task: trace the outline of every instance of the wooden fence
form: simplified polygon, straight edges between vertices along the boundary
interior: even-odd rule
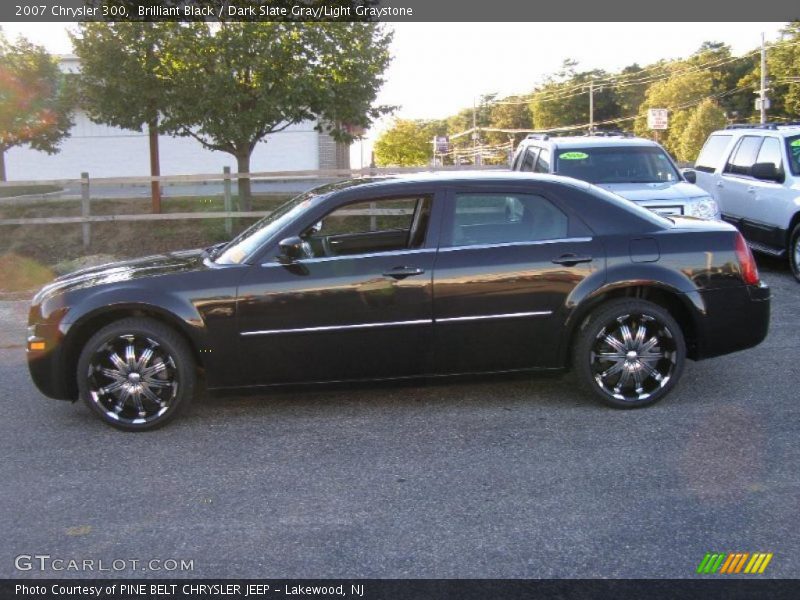
[[[259,172],[246,174],[232,173],[226,166],[222,173],[189,175],[96,178],[91,180],[88,173],[82,173],[80,179],[44,180],[0,182],[0,188],[33,185],[80,186],[81,216],[64,216],[0,219],[0,225],[29,225],[82,224],[83,247],[89,247],[91,240],[91,224],[101,222],[157,221],[195,219],[226,219],[225,227],[228,234],[232,233],[232,219],[246,217],[264,217],[269,211],[233,211],[232,181],[244,178],[260,181],[282,182],[296,180],[343,179],[421,172],[420,168],[369,168],[353,170],[315,170]],[[146,185],[153,182],[168,184],[223,183],[223,210],[211,212],[191,212],[96,215],[91,215],[92,185]],[[434,169],[438,171],[495,170],[504,167],[445,166]],[[54,200],[52,204],[57,205],[58,200]]]

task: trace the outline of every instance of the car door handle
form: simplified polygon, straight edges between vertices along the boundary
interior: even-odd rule
[[[565,254],[553,259],[551,263],[564,265],[568,266],[572,266],[581,263],[590,262],[594,259],[590,256],[583,255],[583,256],[571,253],[569,254]]]
[[[408,277],[413,276],[424,274],[424,269],[415,267],[407,267],[403,266],[401,267],[396,267],[390,270],[383,273],[383,275],[387,277],[391,277],[397,279],[403,279]]]
[[[747,192],[752,194],[756,192],[756,188],[754,186],[750,186],[747,188]]]
[[[724,185],[722,181],[717,181],[716,185],[719,189],[720,188],[724,187]]]

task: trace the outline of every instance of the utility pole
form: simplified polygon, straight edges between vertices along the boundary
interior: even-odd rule
[[[765,36],[764,32],[761,33],[761,41],[760,86],[759,94],[760,114],[760,122],[762,125],[766,123],[766,111],[768,107],[768,101],[766,84],[767,82],[767,72]]]
[[[472,126],[473,130],[472,134],[473,144],[473,164],[476,165],[480,163],[477,156],[477,147],[478,135],[477,128],[476,105],[476,99],[473,95],[473,121]]]
[[[591,136],[594,132],[594,115],[593,117],[594,109],[594,104],[593,99],[594,89],[593,80],[590,80],[589,89],[589,133]]]

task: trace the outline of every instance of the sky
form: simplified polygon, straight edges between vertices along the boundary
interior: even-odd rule
[[[386,81],[377,99],[378,104],[400,105],[394,116],[413,119],[446,117],[472,105],[475,98],[490,93],[505,95],[528,92],[548,75],[558,70],[565,58],[577,60],[579,70],[603,69],[611,73],[635,62],[644,65],[663,59],[684,58],[694,52],[705,41],[720,41],[730,45],[734,54],[741,54],[758,46],[763,31],[768,41],[777,39],[783,23],[394,23],[387,25],[394,30],[393,61],[385,75]],[[13,38],[20,34],[58,54],[71,53],[71,47],[65,28],[75,26],[62,23],[2,23],[2,27],[8,37]],[[364,153],[368,160],[372,140],[392,122],[385,118],[373,127],[364,146]],[[352,157],[353,167],[360,166],[362,148],[356,143]]]

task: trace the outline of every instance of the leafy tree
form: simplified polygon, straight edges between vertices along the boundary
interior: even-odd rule
[[[712,99],[706,99],[699,104],[688,119],[686,126],[680,136],[676,158],[681,161],[693,162],[697,157],[709,134],[714,131],[725,127],[727,120],[724,111]]]
[[[531,129],[533,125],[531,112],[528,104],[520,96],[511,96],[502,99],[491,105],[489,120],[490,127],[502,129]],[[507,142],[511,136],[514,147],[525,137],[525,133],[511,135],[503,133],[487,133],[489,144],[501,144]]]
[[[800,21],[794,21],[783,28],[781,33],[782,41],[772,46],[767,52],[768,70],[771,90],[769,94],[772,98],[778,100],[778,106],[774,101],[770,113],[796,120],[800,114]]]
[[[594,87],[594,123],[616,118],[619,112],[613,87],[603,84],[603,80],[607,78],[607,72],[600,70],[594,70],[575,73],[574,62],[569,62],[570,67],[559,72],[556,79],[552,79],[543,85],[534,95],[530,105],[535,129],[548,129],[590,123],[590,106],[589,93],[590,85]]]
[[[392,107],[372,105],[383,82],[383,73],[390,61],[389,48],[392,34],[379,25],[371,23],[330,23],[230,22],[211,28],[204,23],[192,23],[181,26],[192,35],[174,35],[169,46],[169,57],[161,65],[163,75],[170,82],[170,101],[164,115],[164,124],[179,135],[193,137],[207,148],[229,153],[236,157],[239,174],[250,173],[250,156],[257,144],[270,134],[306,120],[317,119],[319,129],[327,131],[338,141],[353,141],[348,126],[368,127],[374,119],[391,111]],[[250,178],[239,178],[240,207],[248,211],[250,204]]]
[[[71,116],[72,98],[65,77],[61,72],[55,59],[41,47],[33,44],[23,38],[19,38],[16,43],[9,43],[0,31],[0,180],[6,181],[5,152],[12,147],[27,145],[33,149],[51,154],[58,152],[58,143],[67,136],[72,125]]]
[[[703,99],[711,94],[712,82],[707,73],[700,71],[679,71],[669,78],[652,84],[648,89],[645,100],[640,109],[640,114],[634,125],[635,134],[650,138],[652,132],[648,129],[646,120],[647,108],[669,108],[669,126],[661,140],[666,149],[676,156],[680,150],[681,136],[690,118],[696,107]]]
[[[81,23],[78,34],[71,34],[74,49],[81,62],[81,71],[79,76],[80,104],[92,121],[140,132],[146,127],[149,135],[151,176],[160,175],[158,142],[160,115],[165,111],[169,88],[163,77],[161,68],[165,41],[172,36],[182,34],[182,29],[174,23],[117,22]],[[160,212],[160,187],[158,182],[153,182],[151,188],[153,213]]]
[[[433,154],[433,147],[432,142],[435,135],[441,134],[444,124],[434,121],[412,120],[397,119],[391,128],[381,134],[375,142],[374,149],[377,166],[424,166],[430,164]]]

